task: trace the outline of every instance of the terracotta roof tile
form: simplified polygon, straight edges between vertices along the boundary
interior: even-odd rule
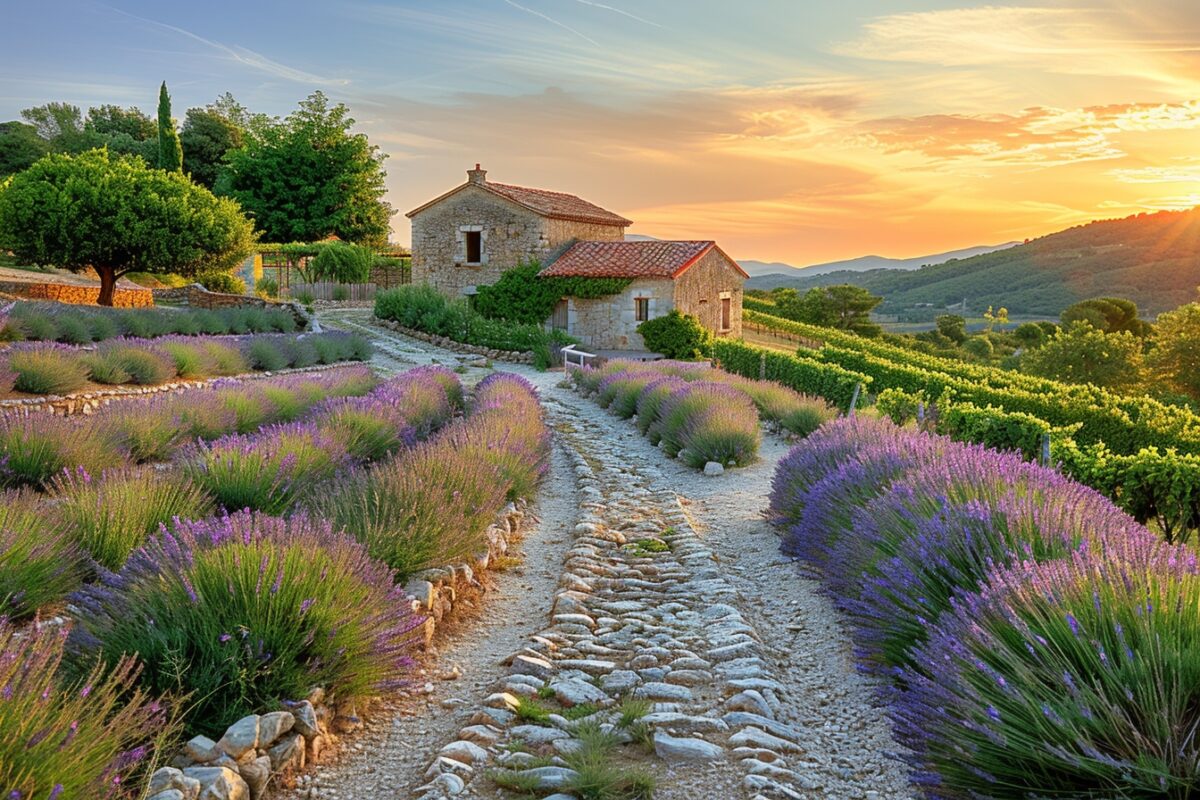
[[[571,194],[540,189],[524,187],[488,181],[481,185],[491,191],[529,208],[547,217],[577,221],[626,226],[631,225],[631,221]]]
[[[673,278],[683,272],[716,244],[712,241],[583,241],[575,243],[544,269],[540,274],[547,277],[603,277],[626,278],[652,277]]]

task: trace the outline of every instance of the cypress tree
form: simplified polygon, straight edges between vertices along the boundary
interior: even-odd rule
[[[161,86],[158,109],[158,168],[170,171],[182,172],[183,155],[179,137],[171,115],[170,97],[164,80]]]

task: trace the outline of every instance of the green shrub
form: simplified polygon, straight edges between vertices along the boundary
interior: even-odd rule
[[[255,339],[250,345],[246,353],[250,367],[256,370],[265,371],[275,371],[286,368],[288,364],[288,359],[277,343],[266,339]]]
[[[246,358],[237,348],[217,342],[209,341],[201,344],[211,366],[212,374],[219,376],[237,375],[249,371],[249,365]]]
[[[55,501],[53,513],[70,536],[100,564],[111,570],[119,570],[133,550],[141,546],[159,527],[176,519],[196,519],[209,516],[213,509],[212,499],[189,481],[177,475],[149,469],[113,471],[94,478],[83,469],[61,474],[50,488]]]
[[[194,316],[200,328],[199,332],[212,335],[218,335],[231,332],[229,323],[214,311],[202,309],[195,312]]]
[[[66,394],[82,388],[88,382],[88,371],[86,366],[76,354],[57,349],[47,348],[11,352],[8,366],[16,375],[14,390],[36,394]]]
[[[92,333],[84,318],[80,317],[64,315],[57,320],[57,340],[65,344],[78,345],[86,344],[92,342]]]
[[[82,665],[75,679],[67,679],[60,669],[68,628],[65,624],[16,627],[0,618],[0,683],[4,688],[4,701],[0,708],[0,784],[8,798],[70,799],[75,798],[129,798],[123,787],[136,787],[139,766],[155,761],[155,740],[167,741],[177,732],[177,725],[167,717],[160,699],[132,687],[140,671],[134,659],[114,654],[108,670],[92,662]]]
[[[682,314],[676,309],[672,309],[667,315],[642,322],[637,328],[637,332],[642,336],[647,349],[661,354],[668,358],[688,360],[707,357],[711,354],[712,333],[704,327],[696,317]]]
[[[16,318],[24,339],[39,341],[54,341],[58,335],[57,325],[49,315],[38,313],[28,313]]]
[[[106,358],[111,358],[130,376],[129,382],[138,385],[157,385],[170,380],[176,376],[173,358],[162,352],[138,346],[112,348],[104,354]]]
[[[121,385],[129,382],[131,376],[123,367],[120,360],[112,351],[101,353],[93,353],[83,357],[83,361],[88,371],[90,379],[94,382],[106,385]]]
[[[70,641],[70,663],[76,670],[92,666],[97,657],[112,663],[124,653],[135,654],[145,666],[143,673],[127,683],[153,694],[186,694],[189,698],[187,733],[219,737],[230,724],[248,714],[278,710],[282,700],[303,698],[317,685],[344,703],[395,691],[411,674],[411,653],[423,619],[413,614],[405,594],[394,586],[394,576],[351,539],[330,529],[330,525],[296,516],[288,520],[242,513],[173,526],[171,537],[155,537],[103,586],[86,587],[79,602],[90,612],[82,616]],[[181,669],[180,654],[186,654],[186,668]]]
[[[213,271],[198,274],[194,280],[210,292],[241,295],[246,293],[245,282],[239,277],[227,272]]]
[[[371,269],[374,262],[374,254],[368,247],[345,243],[332,243],[320,246],[316,256],[312,260],[309,267],[313,278],[317,280],[331,281],[339,283],[364,283],[369,281]]]
[[[311,307],[315,301],[315,297],[311,291],[305,290],[299,293],[296,298],[301,304],[307,308],[311,308]]]
[[[269,277],[264,277],[259,279],[255,283],[255,293],[259,296],[265,298],[274,298],[278,297],[279,291],[279,286],[276,279]]]
[[[540,277],[541,265],[536,261],[530,261],[505,271],[495,283],[480,287],[474,301],[474,309],[485,317],[539,326],[548,319],[561,299],[568,296],[584,299],[598,298],[621,293],[633,282],[630,278]]]
[[[111,317],[106,314],[94,314],[87,317],[87,323],[89,328],[92,341],[101,341],[115,337],[118,333],[118,328],[117,324]]]
[[[96,428],[86,422],[87,418],[66,418],[42,413],[25,416],[0,415],[0,486],[18,487],[23,486],[41,487],[63,471],[82,466],[91,473],[123,465],[125,457]]]
[[[35,493],[0,492],[0,616],[19,621],[29,618],[45,606],[62,601],[80,582],[82,561],[79,549],[54,520],[48,519]]]
[[[184,379],[196,379],[205,377],[210,374],[210,361],[205,352],[200,346],[175,341],[163,343],[162,349],[171,358],[178,377]]]
[[[347,287],[342,285],[338,285],[333,288],[332,295],[332,300],[336,302],[341,302],[349,300],[350,295]]]

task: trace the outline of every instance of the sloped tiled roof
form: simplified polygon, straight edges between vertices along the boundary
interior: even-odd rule
[[[630,220],[576,196],[566,193],[486,181],[475,183],[469,181],[405,214],[410,218],[429,207],[473,185],[518,204],[542,216],[549,218],[626,227],[632,224]]]
[[[676,278],[717,245],[712,240],[654,241],[580,241],[571,246],[541,272],[540,276],[551,277]],[[739,272],[746,275],[739,265],[729,259]]]

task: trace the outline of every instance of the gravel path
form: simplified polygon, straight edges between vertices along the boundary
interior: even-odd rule
[[[667,459],[634,430],[560,384],[562,375],[503,365],[535,382],[557,436],[553,467],[534,510],[542,520],[523,547],[529,559],[520,571],[502,574],[478,617],[461,621],[450,638],[441,641],[435,671],[462,671],[458,680],[429,680],[430,694],[398,701],[365,734],[349,741],[356,754],[318,772],[297,796],[329,798],[420,797],[513,797],[497,789],[487,773],[498,768],[544,777],[542,796],[571,775],[566,766],[577,724],[557,715],[534,726],[512,715],[517,698],[543,692],[553,708],[587,701],[605,708],[590,719],[615,723],[617,704],[631,696],[654,703],[645,721],[656,754],[628,744],[620,757],[643,765],[656,775],[658,800],[746,798],[912,798],[901,764],[885,755],[896,747],[867,680],[855,673],[848,639],[832,606],[796,565],[778,554],[778,539],[761,517],[775,464],[788,448],[780,440],[765,436],[760,462],[710,479]],[[371,325],[368,310],[340,310],[321,314],[322,322],[368,334],[377,346],[376,365],[393,371],[425,363],[468,364],[473,360]],[[464,377],[469,381],[487,372],[471,366]]]

